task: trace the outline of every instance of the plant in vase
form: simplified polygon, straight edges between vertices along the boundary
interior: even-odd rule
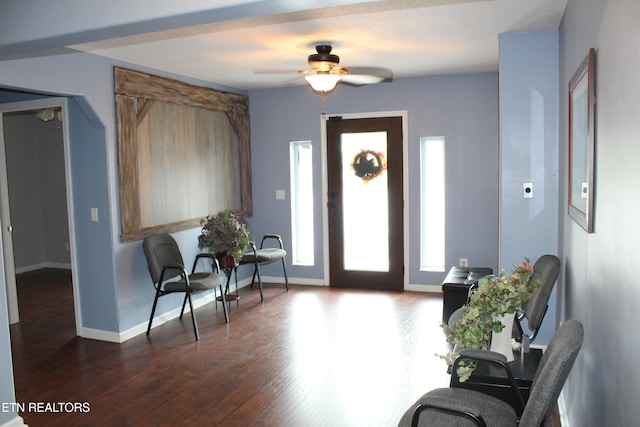
[[[202,228],[201,233],[198,237],[198,247],[201,249],[207,248],[215,254],[217,258],[230,257],[237,261],[241,258],[248,246],[250,241],[250,234],[248,228],[232,210],[223,210],[214,215],[210,215],[200,221]]]
[[[447,336],[447,341],[455,346],[448,354],[439,356],[444,359],[451,365],[457,356],[459,349],[490,349],[493,335],[502,331],[505,325],[500,319],[507,314],[514,314],[522,309],[523,304],[527,302],[540,285],[539,281],[534,282],[530,280],[533,274],[533,265],[525,257],[525,261],[515,266],[513,271],[510,275],[503,269],[499,276],[492,275],[486,276],[479,281],[477,288],[471,291],[467,305],[463,306],[460,320],[452,325],[442,325]],[[475,363],[460,363],[457,373],[462,381],[466,381],[475,368]],[[511,340],[510,334],[507,340]],[[509,321],[513,322],[512,316]]]

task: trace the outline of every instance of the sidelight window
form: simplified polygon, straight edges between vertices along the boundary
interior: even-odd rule
[[[420,235],[421,243],[420,263],[422,271],[445,271],[445,170],[444,137],[422,137],[420,141],[421,183],[421,203],[420,207],[421,229]]]
[[[314,227],[313,204],[313,188],[312,145],[310,141],[295,141],[290,143],[290,168],[292,235],[292,246],[293,252],[292,261],[294,265],[314,265]]]

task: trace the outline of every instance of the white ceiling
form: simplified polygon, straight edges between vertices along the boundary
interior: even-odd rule
[[[245,90],[280,87],[293,84],[304,84],[304,80],[293,74],[255,74],[256,70],[273,69],[294,70],[307,68],[307,56],[313,52],[314,41],[330,41],[343,66],[378,66],[392,69],[395,78],[498,71],[498,37],[501,33],[558,29],[567,0],[396,0],[369,2],[261,15],[146,33],[67,46],[76,49],[152,68]]]

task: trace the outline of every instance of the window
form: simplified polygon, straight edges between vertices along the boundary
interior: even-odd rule
[[[421,240],[420,264],[422,271],[445,271],[445,202],[444,137],[422,137],[420,141],[421,183],[421,204],[420,208],[421,226],[420,236]]]
[[[293,265],[314,265],[314,232],[313,199],[312,146],[311,141],[295,141],[290,143],[290,164],[292,233]]]

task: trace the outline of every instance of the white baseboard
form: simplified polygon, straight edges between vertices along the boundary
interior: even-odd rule
[[[148,323],[145,321],[126,330],[118,332],[107,331],[89,328],[81,327],[81,337],[85,338],[117,343],[121,343],[146,332]],[[174,319],[179,317],[181,306],[155,317],[153,321],[152,329]],[[289,278],[289,284],[316,286],[328,286],[323,279]],[[196,309],[214,301],[214,295],[211,293],[197,299],[193,302]],[[266,283],[285,284],[284,277],[269,276],[263,276],[262,281]],[[243,288],[251,285],[251,277],[248,277],[238,282],[238,287]],[[426,287],[422,285],[418,287],[422,289]],[[189,311],[188,306],[185,311]]]
[[[437,293],[442,293],[442,285],[423,285],[409,284],[405,290],[410,291],[422,292]]]
[[[1,427],[28,427],[28,425],[24,423],[24,421],[21,416],[16,416],[16,417],[5,423],[1,425],[0,426]]]
[[[288,280],[289,284],[303,285],[318,286],[329,286],[323,279],[318,279],[296,278],[289,278]],[[262,276],[262,282],[267,283],[284,284],[285,282],[284,277],[268,276]],[[250,278],[247,283],[250,284]]]
[[[15,273],[18,274],[24,273],[37,270],[46,268],[67,269],[71,269],[71,263],[60,263],[44,262],[27,266],[21,267],[15,269]]]
[[[114,333],[118,340],[113,342],[121,343],[146,332],[148,324],[148,320],[133,327],[119,333]],[[152,329],[174,319],[178,318],[180,316],[181,306],[155,317],[153,320]],[[193,301],[194,309],[199,308],[209,303],[214,301],[214,295],[211,291],[210,293]],[[188,305],[185,309],[185,313],[190,312]],[[242,287],[239,282],[239,287]]]

